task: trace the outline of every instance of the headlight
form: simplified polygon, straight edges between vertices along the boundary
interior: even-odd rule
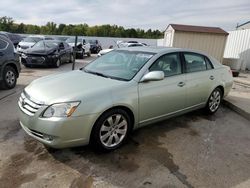
[[[54,104],[50,106],[46,109],[42,115],[42,117],[48,118],[53,117],[70,117],[74,112],[80,103],[79,101],[77,102],[72,102],[60,103]]]

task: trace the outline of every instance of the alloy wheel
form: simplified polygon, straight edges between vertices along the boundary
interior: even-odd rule
[[[220,104],[221,100],[221,95],[219,91],[218,90],[214,90],[210,97],[209,102],[209,108],[211,112],[215,112],[218,108]]]
[[[127,133],[128,129],[128,123],[126,119],[123,115],[119,114],[114,114],[106,119],[102,125],[99,133],[101,143],[106,147],[109,148],[115,147],[121,143],[125,137]]]
[[[12,86],[15,82],[16,77],[15,79],[15,73],[13,71],[9,70],[8,70],[5,76],[6,81],[9,86]]]

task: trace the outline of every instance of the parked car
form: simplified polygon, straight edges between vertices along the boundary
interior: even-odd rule
[[[90,45],[91,44],[84,39],[85,38],[79,37],[78,36],[77,45],[76,49],[74,49],[75,47],[75,37],[71,37],[69,38],[64,42],[67,42],[73,49],[74,51],[75,50],[77,58],[78,57],[82,58],[85,56],[83,55],[91,56]]]
[[[223,98],[229,93],[233,83],[232,73],[228,67],[221,64],[216,60],[204,54],[192,50],[171,48],[135,47],[115,50],[93,61],[82,69],[56,75],[47,76],[34,81],[28,86],[24,90],[18,102],[20,122],[22,127],[27,134],[47,145],[52,147],[59,148],[91,144],[98,149],[108,151],[113,150],[121,146],[126,140],[130,132],[137,128],[160,121],[198,109],[204,108],[208,113],[212,114],[217,111]]]
[[[71,62],[73,61],[73,57],[72,48],[65,42],[63,42],[55,40],[42,40],[38,42],[34,45],[34,46],[24,51],[21,56],[21,61],[24,66],[28,67],[40,65],[45,66],[52,66],[58,68],[63,63],[67,62]]]
[[[130,41],[128,42],[121,42],[117,43],[117,48],[133,47],[146,46],[145,44],[136,42],[137,41]],[[98,58],[99,57],[106,54],[107,53],[115,49],[113,48],[107,48],[109,49],[105,49],[101,50],[98,54]]]
[[[42,40],[53,40],[53,38],[52,37],[38,36],[28,36],[18,43],[17,48],[17,52],[20,53],[21,53],[29,48],[30,48],[36,43]]]
[[[96,53],[94,54],[98,53],[100,53],[98,52],[102,50],[102,48],[100,42],[97,40],[88,40],[90,44],[90,49],[91,53]]]
[[[0,35],[0,87],[3,89],[11,89],[15,87],[18,76],[19,78],[19,73],[21,69],[20,66],[20,64],[18,60],[18,55],[14,53],[14,47],[12,41],[4,36]]]
[[[20,35],[12,33],[1,31],[0,34],[1,35],[6,37],[11,40],[11,41],[15,47],[16,47],[18,43],[22,40],[22,37]]]

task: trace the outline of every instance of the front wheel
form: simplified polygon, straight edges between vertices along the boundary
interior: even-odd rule
[[[220,88],[215,88],[211,94],[207,102],[207,104],[205,108],[208,113],[211,114],[215,113],[218,109],[221,103],[222,97],[222,92]]]
[[[131,127],[131,119],[127,113],[127,112],[121,109],[116,109],[105,112],[98,120],[93,128],[91,136],[91,143],[94,147],[96,150],[103,151],[111,151],[116,149],[122,145],[126,140]]]

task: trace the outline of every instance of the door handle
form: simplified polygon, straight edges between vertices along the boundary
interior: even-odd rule
[[[178,85],[180,87],[182,87],[186,84],[183,82],[179,82]]]
[[[215,77],[211,75],[209,78],[210,80],[214,80],[215,78]]]

